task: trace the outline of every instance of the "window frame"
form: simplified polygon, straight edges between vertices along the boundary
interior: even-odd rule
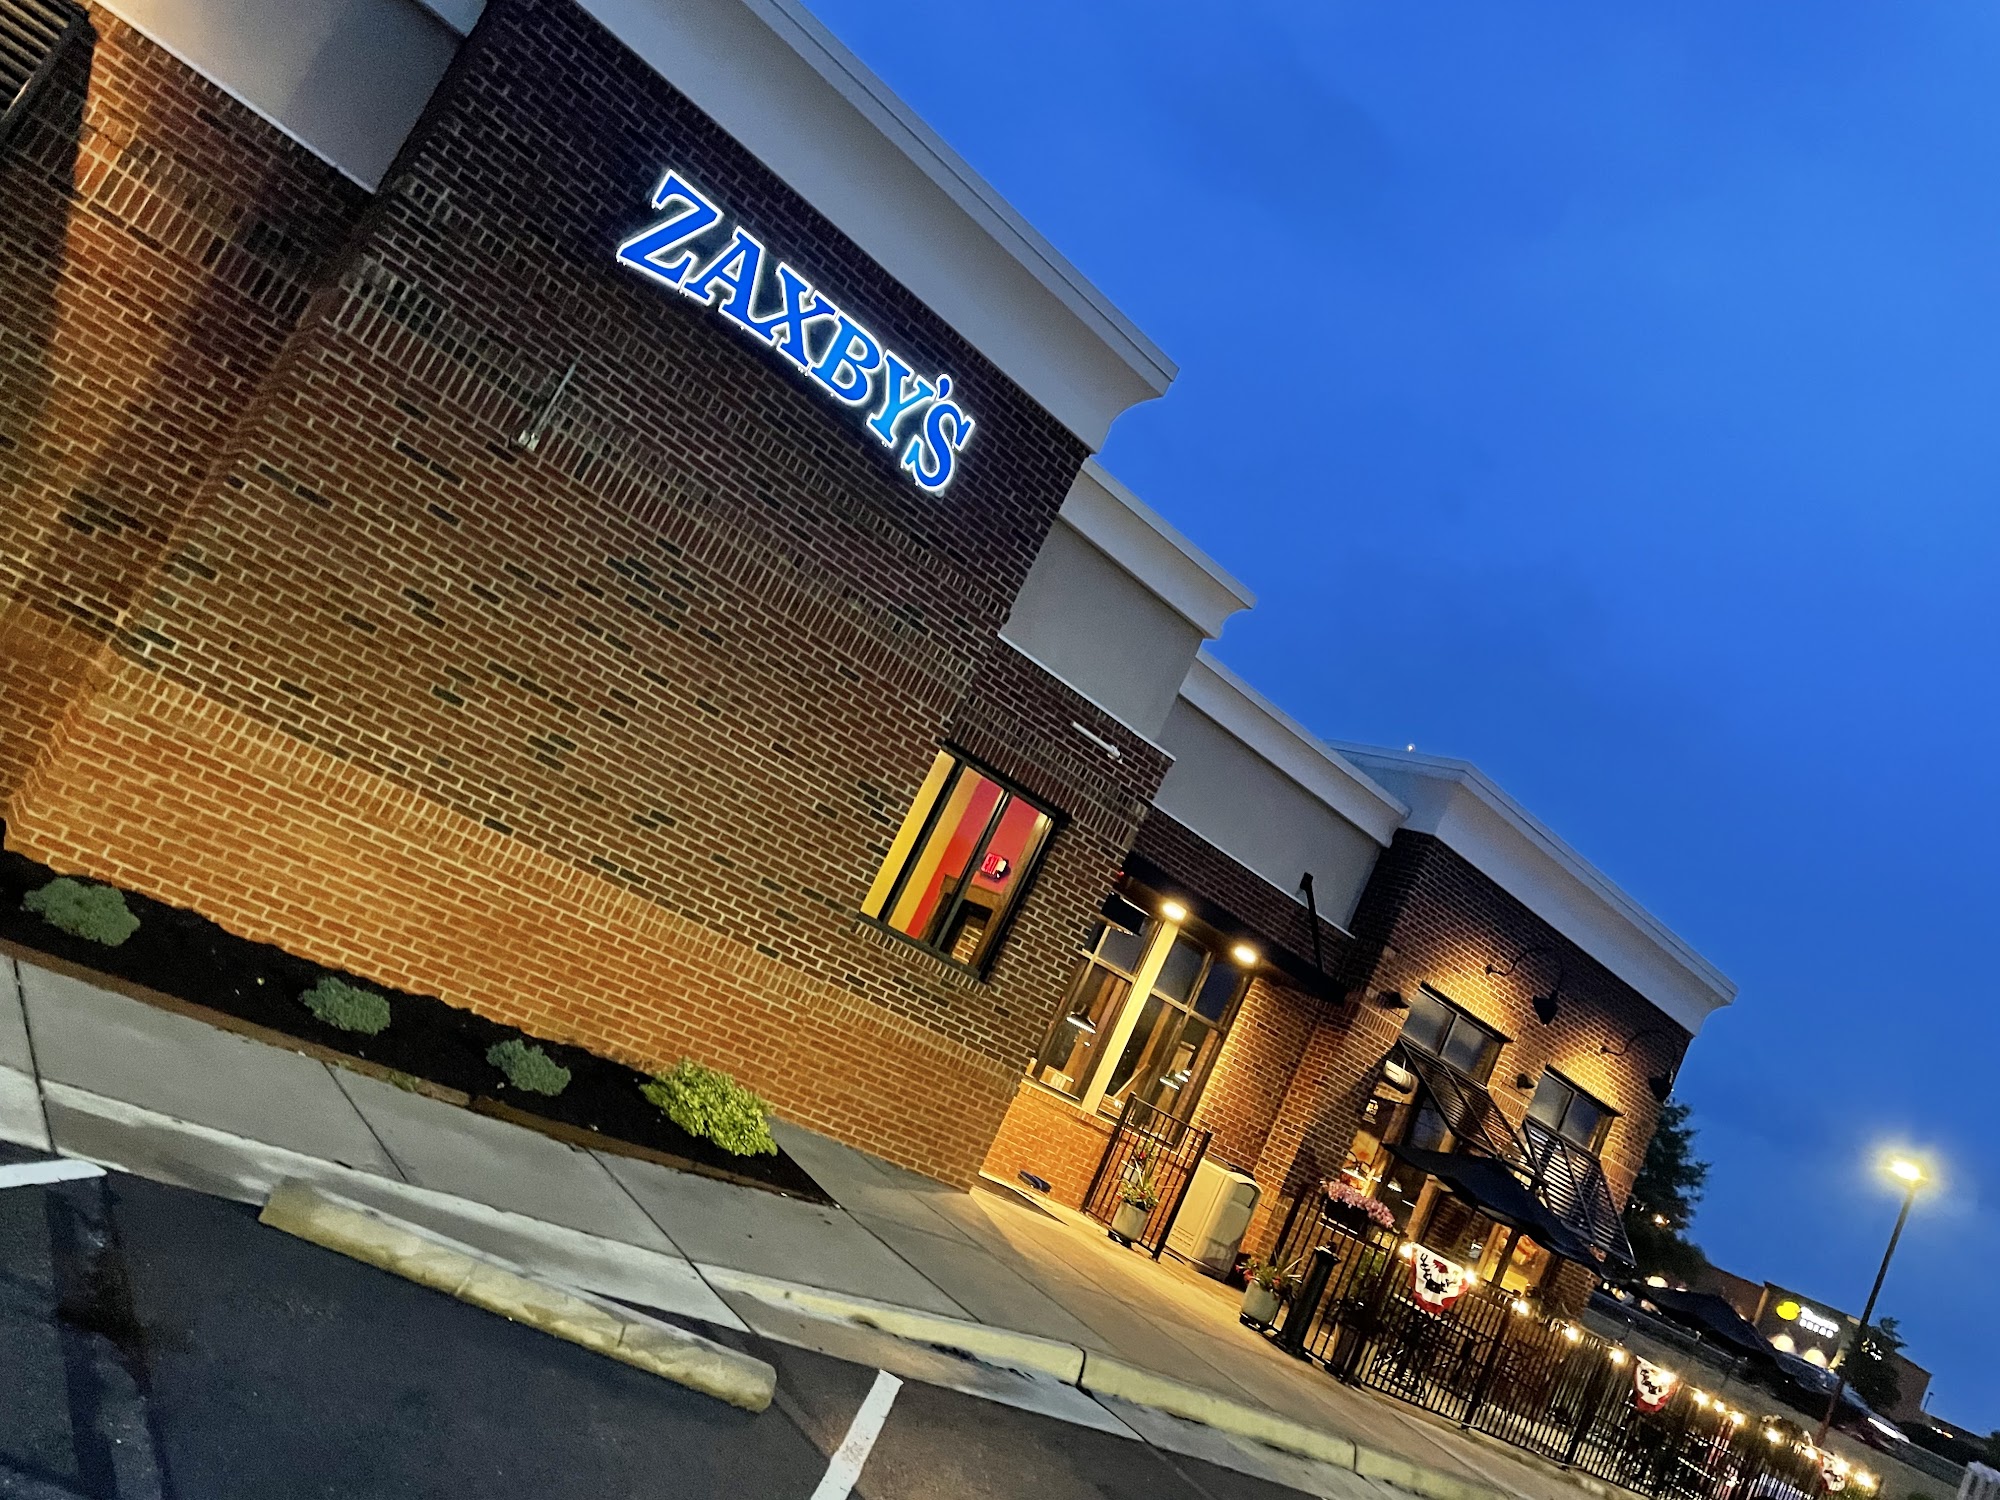
[[[1098,930],[1088,946],[1079,951],[1079,959],[1041,1046],[1029,1061],[1027,1080],[1080,1108],[1097,1071],[1105,1065],[1103,1056],[1093,1047],[1084,1074],[1072,1080],[1078,1090],[1073,1093],[1039,1077],[1052,1041],[1077,1012],[1077,1000],[1086,993],[1094,976],[1101,972],[1123,982],[1125,993],[1106,1013],[1107,1033],[1125,1007],[1131,1004],[1147,955],[1158,934],[1160,920],[1148,915],[1136,933],[1107,917],[1098,918]],[[1139,938],[1139,963],[1128,969],[1102,955],[1108,934],[1114,930]]]
[[[1253,970],[1234,963],[1233,956],[1192,932],[1185,923],[1176,925],[1173,943],[1186,940],[1202,952],[1203,961],[1184,1001],[1176,1000],[1159,986],[1159,973],[1143,996],[1133,984],[1124,1004],[1139,1007],[1142,1016],[1145,1003],[1157,995],[1165,1009],[1180,1016],[1180,1036],[1192,1018],[1213,1031],[1217,1041],[1199,1067],[1175,1092],[1175,1105],[1184,1106],[1185,1112],[1148,1101],[1149,1106],[1185,1123],[1190,1123],[1253,977]],[[1195,1002],[1218,967],[1226,966],[1235,973],[1232,990],[1217,1019],[1212,1021],[1195,1010]],[[1107,1088],[1099,1098],[1096,1113],[1100,1119],[1114,1119],[1124,1103],[1107,1109],[1111,1091]],[[1139,1091],[1144,1077],[1136,1063],[1124,1097],[1129,1098]],[[1107,1057],[1098,1061],[1098,1067],[1116,1067],[1117,1061]],[[1137,1024],[1126,1042],[1127,1049],[1138,1041]],[[1146,1088],[1156,1092],[1162,1080],[1156,1076]]]
[[[1442,1050],[1435,1050],[1408,1036],[1406,1023],[1398,1039],[1403,1044],[1412,1046],[1483,1087],[1490,1083],[1504,1050],[1514,1039],[1479,1018],[1428,983],[1423,983],[1418,986],[1420,994],[1448,1010],[1452,1017],[1441,1040],[1442,1046],[1448,1046],[1455,1026],[1462,1022],[1480,1031],[1494,1043],[1491,1059],[1483,1073],[1476,1074],[1460,1067]]]
[[[860,918],[892,938],[978,979],[985,980],[1007,942],[1018,913],[1027,900],[1050,848],[1068,818],[1019,783],[951,742],[938,744],[936,756],[948,757],[952,763],[932,797],[919,828],[903,852],[900,867],[880,898],[864,902]],[[888,920],[937,828],[961,777],[969,771],[996,785],[1002,791],[971,849],[965,869],[976,869],[1010,805],[1017,800],[1046,820],[1047,827],[1019,868],[1016,887],[998,914],[981,957],[971,964],[953,957],[949,950],[906,933]],[[937,923],[939,931],[950,932],[952,919],[964,904],[972,881],[963,880]],[[895,839],[883,863],[895,854]]]
[[[1547,1081],[1552,1080],[1569,1091],[1569,1097],[1557,1122],[1552,1125],[1533,1114],[1535,1100],[1531,1097],[1525,1119],[1532,1120],[1570,1144],[1595,1156],[1600,1156],[1614,1123],[1621,1113],[1553,1067],[1545,1067],[1536,1087],[1537,1096]],[[1590,1140],[1580,1141],[1568,1135],[1563,1128],[1570,1109],[1579,1098],[1598,1111],[1598,1120]]]

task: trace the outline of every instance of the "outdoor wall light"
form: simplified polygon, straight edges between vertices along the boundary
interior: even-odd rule
[[[1565,1324],[1562,1331],[1564,1339],[1572,1343],[1579,1343],[1582,1338],[1582,1331],[1574,1324]]]
[[[1159,911],[1161,916],[1167,921],[1177,924],[1185,922],[1189,916],[1188,908],[1182,903],[1175,900],[1162,901]]]
[[[1097,1028],[1087,1015],[1077,1013],[1065,1017],[1065,1022],[1087,1036],[1096,1034]]]
[[[1531,1307],[1526,1299],[1517,1297],[1511,1302],[1511,1309],[1514,1314],[1520,1316],[1525,1316],[1531,1312]]]
[[[1231,949],[1231,956],[1237,964],[1243,967],[1254,967],[1258,962],[1260,956],[1257,949],[1246,943],[1236,943]]]
[[[1536,1086],[1535,1080],[1525,1072],[1517,1073],[1514,1085],[1517,1089],[1524,1091],[1532,1091]]]
[[[1615,1366],[1623,1366],[1627,1361],[1628,1356],[1626,1350],[1615,1347],[1608,1351],[1610,1362]]]
[[[1566,974],[1566,958],[1558,952],[1555,979],[1547,994],[1532,998],[1530,1004],[1538,1020],[1545,1025],[1553,1024],[1559,1011],[1560,993]],[[1488,977],[1507,977],[1513,974],[1519,963],[1530,957],[1554,952],[1549,945],[1529,945],[1520,949],[1503,966],[1490,963],[1483,966]]]
[[[1393,1011],[1409,1009],[1409,1003],[1399,992],[1392,990],[1384,992],[1377,997],[1377,1003],[1380,1008]]]

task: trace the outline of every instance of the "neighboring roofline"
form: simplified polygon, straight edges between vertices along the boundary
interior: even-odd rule
[[[1295,721],[1202,648],[1180,689],[1180,698],[1382,846],[1386,847],[1411,811],[1405,803]]]
[[[690,99],[1095,451],[1102,446],[1113,418],[1136,403],[1162,395],[1178,373],[1175,364],[797,0],[578,0],[582,7]]]
[[[1469,761],[1335,741],[1332,747],[1363,770],[1389,779],[1414,778],[1446,790],[1446,794],[1430,803],[1415,798],[1408,828],[1440,836],[1554,927],[1617,974],[1693,1036],[1711,1013],[1733,1002],[1738,986]],[[1458,817],[1451,793],[1462,792],[1499,820],[1539,857],[1593,897],[1607,916],[1623,924],[1687,980],[1674,995],[1662,995],[1654,976],[1635,972],[1630,958],[1579,932],[1575,911],[1559,899],[1536,903],[1532,882],[1507,880],[1505,871],[1481,865],[1480,855],[1490,862],[1505,860],[1504,852],[1478,844],[1477,831]]]
[[[1087,459],[1063,503],[1059,519],[1210,639],[1218,637],[1229,616],[1254,606],[1255,596],[1094,460]]]

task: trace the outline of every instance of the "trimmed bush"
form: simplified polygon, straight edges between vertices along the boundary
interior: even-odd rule
[[[140,921],[128,908],[123,893],[112,887],[60,877],[23,897],[22,908],[36,915],[46,923],[66,933],[108,947],[118,947],[140,928]]]
[[[519,1039],[509,1039],[493,1046],[486,1052],[486,1060],[501,1072],[513,1086],[520,1090],[548,1096],[560,1095],[571,1081],[571,1070],[554,1062],[541,1047],[528,1044]]]
[[[390,1024],[391,1012],[388,1000],[379,994],[350,984],[337,978],[326,977],[300,996],[300,1001],[322,1022],[341,1030],[369,1035],[380,1033]]]
[[[673,1068],[641,1086],[642,1094],[688,1135],[712,1141],[724,1151],[741,1156],[777,1154],[778,1147],[769,1130],[764,1101],[726,1075],[685,1058]]]

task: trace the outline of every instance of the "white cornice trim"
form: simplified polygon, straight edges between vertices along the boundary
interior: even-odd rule
[[[1696,1034],[1710,1013],[1733,1002],[1738,988],[1725,975],[1472,764],[1462,760],[1335,742],[1334,748],[1354,764],[1400,790],[1411,806],[1408,828],[1434,834],[1641,993],[1690,1034]]]
[[[1228,617],[1255,605],[1254,595],[1104,469],[1095,458],[1087,459],[1064,501],[1059,519],[1211,640],[1219,636]]]
[[[1095,451],[1102,446],[1113,418],[1131,406],[1163,394],[1177,373],[1174,363],[796,0],[578,0],[582,7],[690,99]]]
[[[1203,648],[1179,691],[1180,697],[1252,751],[1386,848],[1411,809],[1240,679]]]

